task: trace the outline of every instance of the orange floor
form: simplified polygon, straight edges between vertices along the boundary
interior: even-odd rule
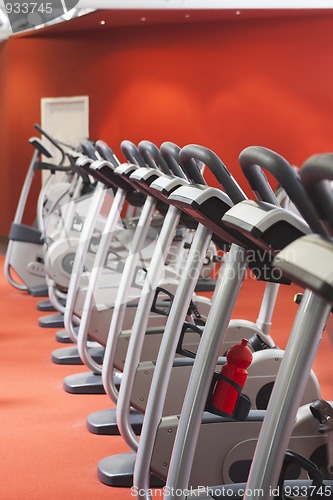
[[[110,403],[105,395],[85,396],[68,394],[62,389],[63,377],[84,370],[84,368],[54,365],[50,360],[52,350],[59,347],[54,338],[54,331],[37,327],[38,318],[41,314],[35,309],[38,300],[17,291],[7,284],[1,271],[0,276],[0,339],[1,351],[0,374],[2,382],[0,386],[0,473],[1,481],[0,498],[7,500],[70,500],[129,499],[134,497],[129,489],[113,489],[102,484],[97,480],[96,467],[99,460],[109,455],[129,450],[119,437],[108,437],[92,435],[85,429],[85,419],[89,413],[109,407]],[[291,302],[297,287],[285,287],[280,293],[274,316],[273,334],[279,346],[284,347],[297,307]],[[234,317],[256,319],[263,287],[249,278],[244,284]],[[332,398],[332,390],[330,366],[333,351],[330,342],[324,335],[315,364],[315,370],[321,383],[323,395],[327,399]]]

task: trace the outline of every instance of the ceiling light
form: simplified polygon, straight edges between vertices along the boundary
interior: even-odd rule
[[[101,20],[100,23],[101,25],[105,25],[106,23],[106,21],[105,20]]]

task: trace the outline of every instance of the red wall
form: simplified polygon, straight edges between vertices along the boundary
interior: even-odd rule
[[[198,142],[215,150],[241,183],[246,186],[237,164],[238,153],[246,146],[256,144],[271,148],[283,155],[292,163],[299,165],[311,154],[332,149],[333,113],[333,67],[330,60],[333,49],[333,16],[315,16],[217,22],[169,26],[143,26],[38,37],[12,38],[4,45],[0,45],[1,165],[2,180],[0,190],[1,227],[0,234],[7,234],[31,153],[27,140],[34,133],[33,122],[40,122],[40,97],[90,95],[90,137],[107,140],[118,154],[121,139],[139,140],[148,139],[158,144],[168,139],[181,145]],[[34,206],[31,202],[28,217],[33,218]],[[37,181],[34,196],[39,191]]]

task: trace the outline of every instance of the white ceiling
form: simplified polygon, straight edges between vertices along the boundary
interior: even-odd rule
[[[70,10],[65,14],[45,24],[48,25],[66,21],[71,19],[99,9],[121,10],[132,9],[165,9],[169,10],[213,9],[225,10],[252,9],[329,9],[333,8],[333,0],[80,0],[75,8]],[[0,42],[5,40],[13,34],[10,25],[5,8],[4,0],[0,0]],[[28,29],[27,19],[21,14],[17,20],[21,27]],[[11,0],[10,3],[14,3],[16,0]],[[63,14],[63,8],[59,13]],[[61,3],[65,6],[64,2]]]

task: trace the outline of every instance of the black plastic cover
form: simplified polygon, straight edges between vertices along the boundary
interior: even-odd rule
[[[9,239],[13,241],[17,241],[33,243],[39,245],[43,245],[43,241],[41,232],[37,229],[23,224],[12,223],[9,235]]]

